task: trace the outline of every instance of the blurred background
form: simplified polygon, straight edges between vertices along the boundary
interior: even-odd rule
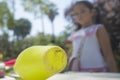
[[[73,2],[78,0],[0,0],[0,54],[4,55],[3,56],[3,61],[8,61],[6,60],[14,59],[18,56],[21,51],[30,46],[35,45],[57,45],[62,47],[66,52],[68,56],[68,58],[71,53],[71,46],[68,44],[66,44],[67,37],[69,36],[73,29],[73,25],[65,19],[64,14],[65,9]],[[114,54],[117,62],[118,67],[120,68],[120,8],[120,0],[90,0],[94,5],[100,9],[101,17],[102,21],[106,28],[108,32],[109,33],[113,51]]]

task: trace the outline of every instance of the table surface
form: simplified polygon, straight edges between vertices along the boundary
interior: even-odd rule
[[[65,73],[60,73],[53,76],[47,79],[48,80],[120,80],[120,73],[91,73],[85,72],[87,73],[83,72],[85,73],[80,72],[82,73],[78,72],[67,72]],[[5,78],[0,78],[0,80],[15,80],[15,78],[7,76],[3,77]]]
[[[70,72],[66,72],[68,73],[61,74],[57,74],[49,78],[48,80],[120,80],[120,73],[80,73]]]
[[[0,78],[0,80],[15,80],[17,79],[7,76],[3,77],[5,78]]]

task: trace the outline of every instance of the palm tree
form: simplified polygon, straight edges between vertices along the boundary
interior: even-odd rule
[[[51,42],[54,43],[55,43],[55,39],[54,28],[54,20],[57,15],[58,15],[58,11],[56,7],[56,5],[55,5],[51,3],[51,4],[48,5],[48,11],[45,12],[45,13],[48,17],[52,24],[52,38]]]

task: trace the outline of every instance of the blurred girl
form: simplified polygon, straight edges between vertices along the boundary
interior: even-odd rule
[[[113,72],[117,72],[117,69],[114,57],[112,51],[111,47],[108,33],[107,33],[105,28],[104,25],[100,24],[99,17],[100,17],[99,14],[98,10],[93,7],[93,6],[94,5],[87,1],[78,1],[74,3],[73,3],[71,7],[66,11],[69,12],[65,15],[68,16],[69,14],[70,18],[75,25],[76,26],[75,30],[71,35],[69,38],[70,41],[72,41],[73,50],[72,55],[70,59],[70,64],[69,66],[72,71],[77,71],[94,72],[105,72],[109,70],[109,71]]]

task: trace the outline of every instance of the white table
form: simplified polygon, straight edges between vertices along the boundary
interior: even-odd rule
[[[120,80],[120,73],[79,73],[70,72],[62,74],[57,74],[49,78],[48,80]]]
[[[15,80],[17,79],[7,76],[3,77],[5,78],[0,78],[0,80]]]
[[[65,73],[60,74],[62,73],[60,73],[53,76],[46,80],[120,80],[120,73],[83,73],[71,72],[67,72]],[[5,76],[4,78],[0,78],[0,80],[15,80],[15,79],[11,77]]]

